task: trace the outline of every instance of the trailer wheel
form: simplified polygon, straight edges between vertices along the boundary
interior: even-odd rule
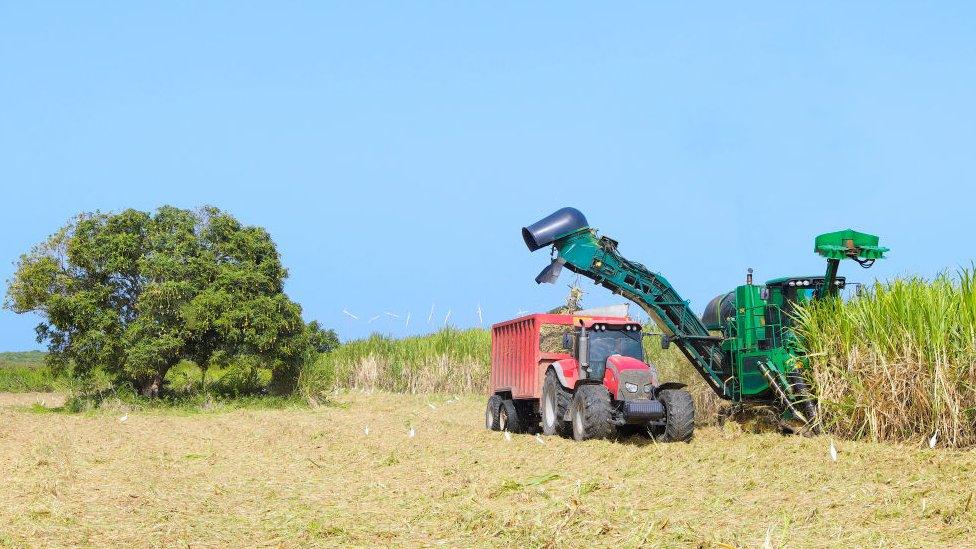
[[[501,431],[507,431],[513,433],[519,433],[523,432],[519,416],[514,402],[510,399],[504,399],[501,404],[499,415],[499,427]]]
[[[572,394],[562,386],[555,372],[550,369],[546,374],[542,390],[542,398],[540,403],[542,428],[543,434],[550,436],[554,435],[569,436],[572,431],[571,425],[563,419],[571,402]]]
[[[488,400],[485,415],[486,428],[489,430],[496,431],[500,430],[499,419],[499,415],[502,402],[502,398],[498,395],[492,395]]]
[[[658,440],[665,442],[687,442],[692,439],[694,431],[694,403],[690,393],[682,389],[667,389],[660,392],[658,396],[665,410],[665,425],[662,431],[656,433]]]
[[[614,426],[611,422],[611,403],[609,393],[603,384],[585,384],[577,387],[572,403],[572,429],[574,439],[578,441],[601,438],[611,438],[614,434]]]

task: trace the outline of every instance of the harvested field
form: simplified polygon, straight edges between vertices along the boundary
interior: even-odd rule
[[[64,394],[49,392],[25,392],[23,393],[0,393],[0,407],[27,407],[37,405],[44,407],[62,407],[67,399]]]
[[[725,547],[758,547],[768,538],[773,547],[971,545],[976,525],[976,452],[837,440],[838,461],[829,459],[829,439],[745,434],[734,425],[701,429],[693,444],[657,444],[644,440],[577,442],[515,434],[508,442],[503,434],[483,430],[482,399],[352,392],[336,394],[332,403],[309,409],[243,410],[221,413],[176,411],[130,412],[122,422],[117,412],[71,415],[7,406],[0,409],[0,495],[0,546],[248,546],[423,545],[474,546],[525,544],[531,546],[642,545]]]

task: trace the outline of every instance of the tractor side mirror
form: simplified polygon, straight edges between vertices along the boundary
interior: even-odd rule
[[[571,332],[565,332],[562,336],[562,348],[565,350],[572,350],[573,337]]]
[[[671,340],[669,336],[665,334],[662,334],[660,339],[661,349],[664,350],[670,349],[669,348]]]

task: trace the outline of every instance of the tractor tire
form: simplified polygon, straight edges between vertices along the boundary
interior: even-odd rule
[[[492,395],[488,400],[485,416],[486,429],[493,431],[500,431],[499,417],[502,402],[502,398],[498,395]]]
[[[507,431],[513,433],[522,433],[523,430],[518,412],[514,402],[510,399],[503,399],[500,409],[499,418],[499,427],[501,431]]]
[[[572,403],[572,424],[573,438],[578,441],[609,438],[613,437],[615,433],[615,428],[611,421],[611,402],[609,393],[603,384],[585,384],[577,387]]]
[[[542,390],[542,396],[540,404],[541,412],[542,433],[548,436],[558,435],[563,436],[570,436],[572,432],[571,423],[563,420],[572,398],[572,393],[562,386],[555,372],[550,369],[546,374]]]
[[[694,416],[695,412],[693,399],[688,391],[681,389],[667,389],[660,392],[658,397],[665,409],[665,425],[663,431],[658,432],[657,439],[663,442],[688,442],[692,439],[694,431]]]

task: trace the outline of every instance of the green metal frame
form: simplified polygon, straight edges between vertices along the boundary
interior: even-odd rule
[[[783,289],[794,278],[813,286],[815,299],[838,295],[837,272],[840,260],[851,259],[867,267],[889,250],[878,245],[879,237],[847,229],[821,235],[815,238],[815,251],[829,261],[824,277],[793,277],[770,280],[764,288],[750,283],[735,288],[735,317],[727,319],[721,335],[712,334],[664,276],[619,255],[617,241],[599,236],[594,229],[586,227],[555,238],[553,261],[638,304],[661,329],[668,341],[677,346],[719,397],[737,402],[780,402],[786,413],[802,417],[796,406],[806,395],[797,394],[788,376],[795,369],[803,367],[807,364],[792,328],[792,321],[782,310],[788,305]]]

